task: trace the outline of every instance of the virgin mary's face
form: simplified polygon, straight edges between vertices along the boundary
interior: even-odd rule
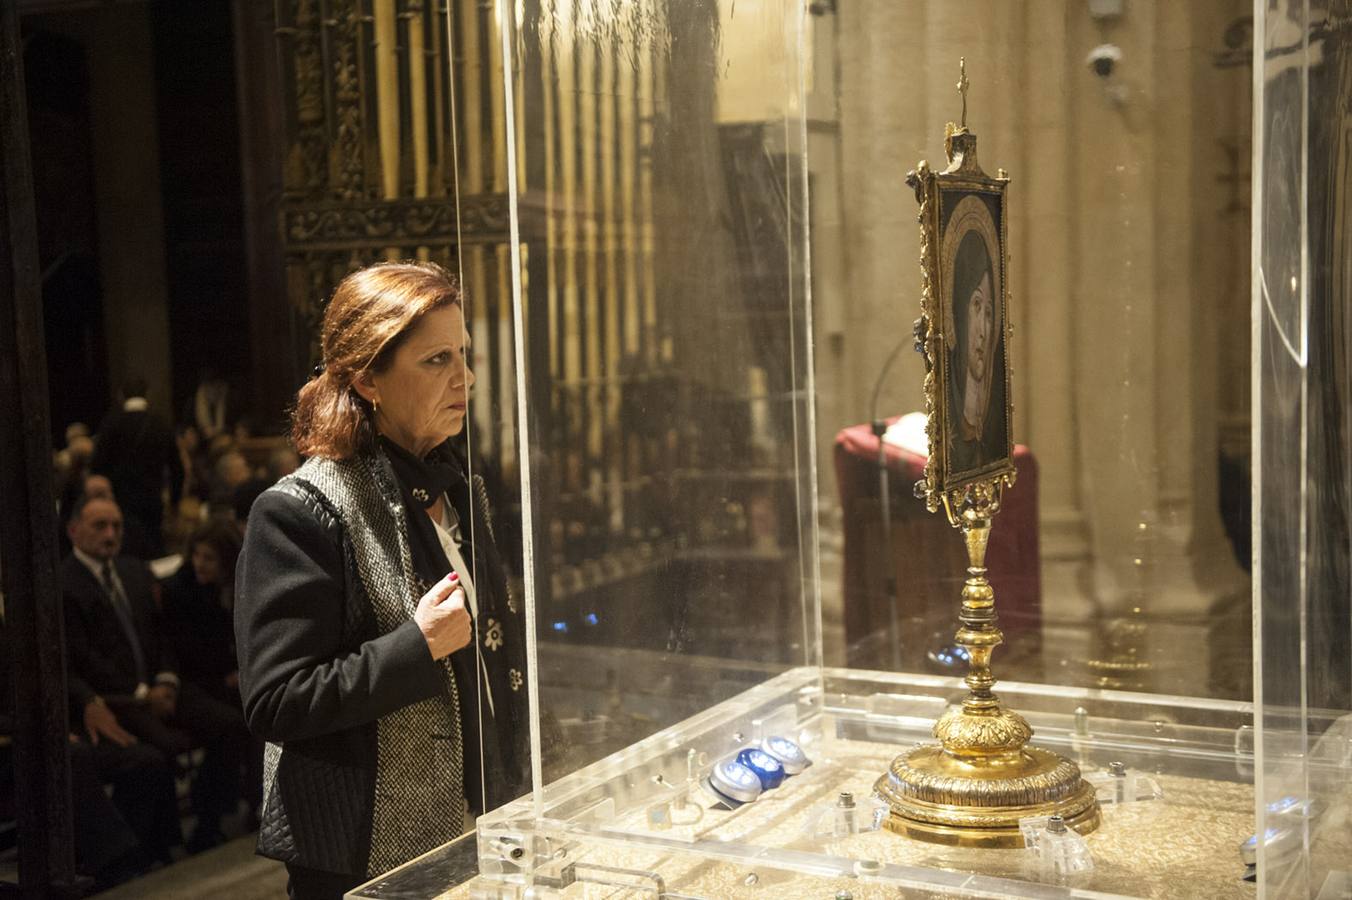
[[[993,303],[990,274],[987,270],[968,300],[967,360],[969,380],[980,382],[985,379],[990,365],[991,336],[994,326]]]

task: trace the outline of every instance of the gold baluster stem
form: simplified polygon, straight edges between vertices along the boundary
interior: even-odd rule
[[[961,626],[956,635],[956,642],[969,652],[969,673],[964,680],[971,691],[962,706],[969,711],[986,711],[998,708],[998,701],[991,690],[995,682],[990,666],[992,652],[1004,639],[996,624],[994,590],[987,577],[985,558],[991,526],[990,518],[981,518],[962,524],[969,560],[968,576],[962,592],[962,603],[959,621]]]

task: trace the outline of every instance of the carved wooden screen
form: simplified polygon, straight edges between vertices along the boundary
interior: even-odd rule
[[[297,352],[313,361],[323,304],[339,280],[351,270],[381,259],[417,258],[436,262],[464,276],[469,326],[475,337],[477,439],[485,452],[499,447],[512,457],[510,281],[500,42],[487,39],[494,26],[491,4],[436,2],[432,0],[286,0],[275,5],[275,29],[285,134],[280,224],[286,271],[286,291],[300,345]]]

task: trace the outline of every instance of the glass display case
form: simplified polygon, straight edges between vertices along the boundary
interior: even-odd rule
[[[1206,885],[1207,897],[1250,896],[1237,846],[1253,829],[1251,707],[1242,703],[1002,684],[1001,697],[1027,715],[1041,745],[1074,758],[1092,781],[1115,763],[1124,766],[1129,788],[1098,778],[1104,824],[1087,837],[1093,871],[1048,875],[1031,851],[952,847],[916,842],[879,829],[878,808],[870,803],[871,787],[899,750],[927,739],[935,718],[963,693],[957,680],[800,668],[786,673],[551,785],[539,817],[528,802],[506,808],[479,822],[481,889],[507,896],[531,883],[560,890],[630,878],[634,889],[660,881],[665,894],[702,897],[826,895],[845,889],[855,896],[894,896],[900,887],[910,896],[1065,896],[1067,887],[1102,896],[1167,896],[1176,884]],[[802,747],[813,765],[751,802],[730,811],[717,805],[698,781],[707,767],[771,736],[788,736]]]
[[[352,896],[386,898],[420,896],[511,897],[534,889],[534,896],[600,896],[619,887],[641,895],[701,897],[878,896],[954,897],[1159,896],[1252,897],[1238,849],[1254,823],[1252,707],[1247,703],[1003,683],[1001,697],[1027,715],[1040,744],[1074,759],[1099,790],[1103,823],[1086,841],[1094,863],[1090,872],[1048,873],[1031,851],[948,847],[911,841],[878,828],[878,807],[869,801],[873,783],[898,751],[928,738],[934,719],[964,691],[956,679],[800,667],[782,674],[548,785],[542,812],[529,797],[479,819],[477,841],[479,876],[463,884],[450,876],[459,870],[437,855],[377,881]],[[772,736],[787,736],[800,745],[813,764],[758,799],[734,809],[722,808],[699,782],[712,765]],[[1203,894],[1176,891],[1180,885],[1205,886]],[[1109,774],[1119,765],[1126,771],[1120,781]]]
[[[352,897],[1345,897],[1352,864],[1347,573],[1309,567],[1329,513],[1313,484],[1346,461],[1313,452],[1314,437],[1346,422],[1346,391],[1312,365],[1312,316],[1345,328],[1330,290],[1346,290],[1346,225],[1313,220],[1315,191],[1352,198],[1350,180],[1318,181],[1352,150],[1315,118],[1349,99],[1347,39],[1304,3],[1236,4],[990,4],[979,16],[942,3],[915,3],[911,20],[793,0],[503,1],[452,40],[492,49],[493,64],[474,76],[484,112],[500,111],[512,240],[488,261],[509,301],[499,319],[470,326],[491,333],[498,377],[484,423],[521,519],[517,581],[527,623],[527,667],[512,683],[530,696],[531,793],[479,817],[475,833],[353,891]],[[919,407],[921,366],[906,353],[919,303],[919,239],[904,169],[942,154],[943,121],[958,118],[957,57],[971,74],[971,120],[987,170],[1009,166],[1016,486],[992,537],[991,579],[1009,644],[995,655],[996,692],[1034,728],[1033,743],[1071,759],[1096,790],[1102,824],[1081,838],[1029,821],[1026,848],[996,849],[920,842],[891,832],[872,787],[899,753],[929,739],[935,720],[964,695],[965,658],[952,640],[964,575],[960,536],[940,519],[917,514],[897,415]],[[898,529],[883,542],[851,501],[844,428],[874,419],[902,460],[864,506]],[[755,785],[739,785],[727,760],[768,755]],[[1254,148],[1251,201],[1237,192],[1250,139]],[[1229,181],[1214,146],[1235,147]],[[1243,484],[1235,519],[1227,476]]]
[[[1258,6],[1254,202],[1254,348],[1255,620],[1255,642],[1259,657],[1254,699],[1259,709],[1256,772],[1259,832],[1271,835],[1258,860],[1262,887],[1268,897],[1335,897],[1352,895],[1352,676],[1352,606],[1347,573],[1347,429],[1349,408],[1346,320],[1352,269],[1348,212],[1352,198],[1349,99],[1352,95],[1352,47],[1348,43],[1345,7],[1283,2]]]

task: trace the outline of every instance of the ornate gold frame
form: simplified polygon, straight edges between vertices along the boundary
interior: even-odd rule
[[[976,135],[950,123],[944,140],[949,167],[936,174],[923,159],[906,177],[920,205],[922,290],[922,314],[916,323],[916,338],[925,360],[924,394],[928,419],[929,456],[924,471],[924,491],[928,511],[935,512],[942,506],[954,526],[960,526],[957,512],[967,494],[976,491],[998,497],[1002,487],[1013,485],[1016,475],[1012,457],[1013,445],[1012,361],[1010,357],[1011,327],[1008,312],[1008,273],[1006,192],[1010,179],[1003,168],[993,178],[981,170],[976,158]],[[976,470],[956,473],[950,470],[946,439],[950,417],[948,385],[950,377],[946,347],[952,328],[952,313],[948,306],[950,273],[944,253],[940,211],[945,193],[989,194],[998,197],[998,284],[995,289],[1000,311],[1000,344],[1004,354],[1004,407],[1007,455]]]
[[[1004,488],[1014,483],[1008,299],[1006,190],[1010,180],[1002,168],[994,179],[982,172],[976,158],[976,136],[966,128],[966,66],[957,87],[963,96],[962,125],[947,125],[945,139],[948,168],[935,174],[923,160],[907,177],[920,205],[922,313],[915,326],[917,347],[924,352],[929,455],[920,489],[931,513],[943,508],[952,526],[962,529],[969,559],[955,642],[969,654],[968,695],[940,718],[932,731],[939,745],[922,745],[898,756],[875,784],[875,792],[889,804],[888,830],[930,842],[969,846],[1016,847],[1024,844],[1018,822],[1023,817],[1058,815],[1082,834],[1093,830],[1101,821],[1095,795],[1074,763],[1042,748],[1026,746],[1034,731],[1019,714],[1003,708],[992,689],[991,655],[1004,639],[997,625],[993,589],[987,577],[985,558],[993,517],[999,510]],[[948,192],[997,195],[999,218],[999,283],[992,286],[1000,306],[999,336],[1004,352],[1006,455],[966,472],[950,472],[946,438],[950,416],[946,340],[953,333],[952,315],[945,307],[950,277],[940,224],[943,197]]]

